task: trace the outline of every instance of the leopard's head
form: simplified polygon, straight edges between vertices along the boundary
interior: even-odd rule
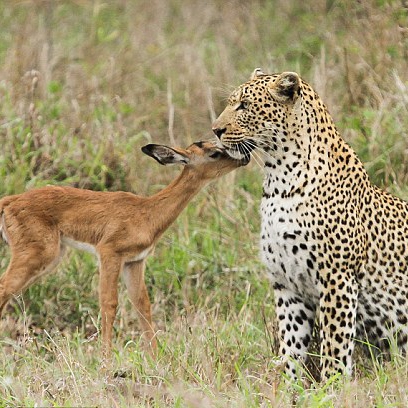
[[[289,134],[293,132],[294,123],[298,118],[294,117],[298,111],[298,103],[303,85],[307,86],[295,72],[285,72],[280,74],[264,75],[259,68],[253,72],[250,81],[239,86],[230,96],[226,107],[213,124],[213,131],[232,157],[239,158],[249,156],[252,151],[257,148],[267,152],[275,151],[275,153],[285,149],[285,142]]]

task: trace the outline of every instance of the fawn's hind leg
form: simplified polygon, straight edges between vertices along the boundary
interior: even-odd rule
[[[0,278],[0,314],[11,297],[19,294],[37,280],[41,276],[53,270],[58,264],[64,252],[64,247],[60,246],[59,236],[54,240],[50,240],[49,236],[45,238],[41,236],[34,244],[30,242],[28,243],[23,240],[19,240],[19,247],[11,242],[12,257],[6,271]]]

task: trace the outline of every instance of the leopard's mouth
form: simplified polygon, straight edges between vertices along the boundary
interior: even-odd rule
[[[245,163],[244,165],[248,164],[251,158],[251,152],[258,146],[252,141],[245,141],[232,143],[230,142],[222,142],[223,147],[226,149],[226,153],[231,157],[237,160],[243,161]]]
[[[251,157],[250,153],[246,154],[244,154],[239,160],[242,165],[242,166],[246,166],[250,161]]]

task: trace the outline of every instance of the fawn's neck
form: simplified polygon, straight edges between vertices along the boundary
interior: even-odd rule
[[[171,225],[193,197],[210,181],[195,171],[185,166],[180,175],[171,183],[161,191],[149,197],[152,209],[152,217],[151,219],[154,226],[154,235],[156,239]]]

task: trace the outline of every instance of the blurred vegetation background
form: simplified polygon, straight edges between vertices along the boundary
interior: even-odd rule
[[[261,67],[265,72],[296,71],[316,89],[334,117],[340,131],[364,162],[373,182],[404,198],[408,199],[408,69],[408,2],[379,0],[319,0],[311,2],[292,0],[213,0],[209,1],[153,0],[93,0],[2,0],[0,6],[0,197],[47,184],[71,185],[96,190],[125,190],[144,195],[155,193],[179,173],[179,168],[164,169],[140,152],[140,147],[149,142],[188,145],[194,141],[212,138],[211,123],[222,110],[229,92],[247,79],[254,68]],[[162,332],[175,336],[185,320],[190,331],[199,313],[227,322],[245,319],[251,322],[253,341],[265,356],[274,352],[272,294],[258,258],[259,202],[261,194],[262,170],[254,163],[211,185],[199,195],[166,234],[149,263],[146,279],[154,307],[154,319]],[[8,319],[1,333],[16,339],[21,333],[21,321],[41,338],[41,328],[54,327],[68,335],[75,331],[85,338],[91,338],[97,330],[97,282],[96,265],[92,256],[72,251],[56,274],[45,278],[7,308]],[[117,344],[139,338],[135,318],[122,288],[117,325]],[[240,367],[263,359],[261,352],[255,357],[240,357]],[[0,254],[0,265],[3,271],[8,263],[8,251],[3,245]]]

